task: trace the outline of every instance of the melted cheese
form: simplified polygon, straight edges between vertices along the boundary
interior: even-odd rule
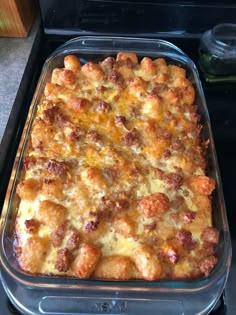
[[[91,244],[100,251],[101,256],[129,256],[133,264],[132,273],[127,278],[137,277],[152,280],[160,278],[183,278],[202,273],[195,270],[196,264],[188,262],[188,253],[181,242],[176,239],[177,232],[182,230],[191,232],[192,240],[202,247],[201,233],[205,227],[211,226],[211,208],[209,199],[188,187],[188,178],[194,175],[204,175],[204,162],[197,132],[198,126],[190,110],[194,94],[191,83],[187,81],[189,98],[185,98],[184,88],[178,80],[179,74],[183,75],[183,71],[177,67],[169,68],[160,61],[148,61],[144,66],[152,65],[148,72],[137,63],[130,67],[125,63],[121,66],[118,58],[111,69],[102,63],[98,66],[93,66],[93,73],[84,68],[82,72],[78,66],[73,74],[62,69],[54,73],[52,82],[46,88],[38,109],[31,133],[31,142],[25,157],[31,160],[17,191],[21,199],[16,224],[20,247],[27,247],[31,239],[43,240],[49,244],[40,257],[42,259],[36,272],[40,273],[76,275],[72,262],[61,271],[57,264],[59,250],[67,248],[71,231],[77,230],[80,241],[70,253],[72,261],[79,255],[83,244]],[[39,219],[40,203],[45,200],[50,200],[55,207],[54,212],[60,222],[60,205],[66,211],[65,232],[60,232],[60,226],[53,227]],[[154,207],[150,197],[156,198],[163,195],[168,201],[168,209],[164,207],[165,213]],[[35,200],[27,200],[27,189],[23,181],[34,178],[39,184],[30,188],[36,195]],[[181,211],[187,210],[197,214],[196,221],[188,224],[180,220]],[[163,251],[164,258],[160,253],[162,246],[177,252],[179,259],[171,261],[169,256]],[[35,269],[25,266],[27,251],[23,251],[19,261],[23,268],[30,272]],[[32,231],[27,228],[26,220],[37,220],[38,226]],[[58,244],[54,243],[52,235],[56,233],[62,238]],[[165,68],[165,74],[160,82],[160,64]],[[144,273],[145,264],[150,259],[155,266],[150,265]],[[143,210],[139,203],[143,200],[150,204],[142,203],[148,208]],[[191,250],[197,259],[197,246]],[[179,207],[176,201],[179,196],[183,201]],[[57,220],[48,214],[48,220]],[[175,242],[172,248],[168,242]]]

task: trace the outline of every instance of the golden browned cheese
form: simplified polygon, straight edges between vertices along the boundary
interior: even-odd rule
[[[20,201],[16,225],[17,242],[16,251],[21,267],[26,271],[35,274],[61,275],[70,277],[124,280],[134,279],[157,280],[190,279],[208,276],[217,261],[213,251],[219,240],[219,233],[212,225],[211,194],[215,187],[214,179],[208,177],[205,172],[206,164],[199,134],[201,129],[194,102],[195,92],[191,82],[186,77],[186,71],[178,66],[169,64],[162,58],[153,60],[147,56],[139,60],[135,53],[120,52],[116,58],[109,57],[97,63],[91,62],[84,64],[74,55],[67,55],[64,60],[64,68],[54,69],[38,106],[24,160],[24,168],[22,179],[16,188]]]

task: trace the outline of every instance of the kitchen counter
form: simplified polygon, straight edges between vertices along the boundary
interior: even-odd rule
[[[38,16],[35,21],[28,37],[26,38],[9,38],[1,37],[0,40],[0,140],[1,142],[11,111],[12,107],[17,98],[17,94],[20,93],[19,89],[22,78],[25,72],[26,66],[37,36],[40,25],[40,20]]]

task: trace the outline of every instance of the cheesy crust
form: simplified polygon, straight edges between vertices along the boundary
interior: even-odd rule
[[[64,60],[64,68],[54,69],[38,106],[24,160],[24,174],[16,189],[20,200],[16,224],[17,241],[15,247],[19,263],[23,270],[33,274],[61,275],[71,277],[124,280],[143,279],[150,281],[161,279],[191,279],[208,276],[217,261],[213,251],[219,239],[219,233],[212,225],[212,212],[210,195],[215,187],[215,182],[205,174],[205,158],[199,134],[201,128],[194,103],[195,91],[183,68],[169,64],[162,57],[154,60],[146,56],[140,61],[135,53],[119,52],[117,58],[109,57],[97,63],[89,62],[82,65],[76,55],[67,55]]]

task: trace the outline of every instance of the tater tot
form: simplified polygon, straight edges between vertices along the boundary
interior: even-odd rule
[[[130,237],[134,236],[135,229],[134,224],[131,219],[127,214],[115,219],[113,224],[116,232],[124,236],[125,237]]]
[[[125,66],[121,66],[116,70],[121,74],[122,78],[123,78],[127,80],[132,79],[130,78],[134,77],[134,73],[133,70]]]
[[[78,57],[74,55],[67,55],[64,59],[64,64],[65,68],[70,70],[73,71],[80,71],[81,67],[80,61]]]
[[[49,82],[47,82],[45,87],[44,92],[45,96],[48,96],[53,92],[54,88],[55,85],[53,83]]]
[[[173,65],[168,65],[168,70],[169,74],[173,77],[178,77],[178,78],[180,77],[185,78],[186,74],[186,70],[180,67]]]
[[[55,180],[51,180],[43,182],[42,187],[42,191],[43,195],[47,197],[48,198],[53,197],[59,199],[63,199],[64,196],[63,191],[63,181],[59,179],[53,179]]]
[[[87,110],[88,110],[91,105],[91,104],[87,99],[74,96],[67,96],[63,99],[65,99],[67,106],[74,110],[74,111],[79,112],[83,112]]]
[[[155,75],[157,71],[155,63],[153,63],[152,59],[148,58],[149,57],[144,57],[141,61],[140,66],[142,70],[146,75],[151,76]]]
[[[156,118],[160,117],[162,105],[161,107],[161,99],[159,96],[155,95],[148,95],[145,100],[143,104],[142,111],[143,114],[148,116],[151,118]]]
[[[133,257],[133,262],[134,260],[136,266],[142,275],[144,279],[151,281],[160,278],[160,277],[162,273],[162,268],[156,254],[152,250],[149,246],[145,245],[142,245],[135,251]]]
[[[181,101],[183,104],[192,105],[194,101],[195,97],[195,91],[190,81],[183,77],[177,76],[179,77],[174,78],[172,81],[173,86],[179,89],[181,96]]]
[[[83,181],[87,186],[92,188],[96,190],[98,190],[106,188],[107,186],[106,180],[102,173],[98,168],[94,167],[87,167],[89,168],[85,168],[81,173],[81,177]]]
[[[197,192],[204,195],[210,195],[215,188],[215,183],[214,179],[206,176],[192,176],[188,178],[187,182],[190,188],[195,192]]]
[[[104,73],[101,67],[97,64],[90,62],[89,62],[82,66],[81,70],[84,75],[88,78],[93,81],[97,81],[97,82],[102,80],[104,76]]]
[[[45,200],[40,203],[39,208],[38,215],[39,219],[43,224],[47,225],[51,228],[54,229],[60,225],[65,222],[67,215],[67,209],[63,206],[49,200]]]
[[[19,183],[16,191],[20,198],[23,199],[30,200],[34,200],[37,194],[41,187],[41,183],[37,180],[32,178],[29,178]]]
[[[129,93],[137,97],[141,97],[145,96],[146,92],[145,83],[140,77],[135,77],[135,78],[131,80],[128,86],[128,89]]]
[[[160,73],[166,73],[168,72],[168,68],[166,62],[164,58],[160,58],[153,60],[153,62],[155,65],[157,69],[157,72]]]
[[[117,255],[111,255],[113,256],[108,256],[102,257],[98,264],[94,273],[95,278],[107,279],[126,280],[132,278],[132,272],[135,267],[134,264],[130,258],[125,256]]]
[[[32,147],[35,149],[40,149],[44,147],[47,147],[48,143],[50,143],[54,138],[54,129],[45,122],[44,120],[40,119],[34,123],[31,135],[31,139]],[[44,130],[43,134],[42,131],[42,130]]]
[[[182,93],[183,97],[183,103],[188,105],[192,105],[194,101],[195,97],[195,92],[194,88],[190,85],[185,87]]]
[[[130,59],[134,64],[137,64],[138,63],[138,59],[136,54],[134,53],[123,52],[119,52],[117,55],[116,61],[117,59],[117,61]]]
[[[53,70],[52,75],[51,82],[55,84],[63,85],[67,85],[74,84],[76,80],[76,77],[73,71],[66,69],[59,69],[57,68]]]
[[[100,257],[100,249],[90,244],[86,243],[84,243],[80,248],[76,257],[72,264],[72,268],[75,274],[78,278],[89,278],[90,276],[93,272],[94,271]]]
[[[168,83],[169,79],[168,75],[165,73],[161,73],[159,74],[154,78],[154,82],[159,83]]]
[[[37,236],[31,236],[26,242],[25,246],[23,246],[21,250],[20,261],[22,266],[25,270],[33,273],[37,272],[38,273],[39,272],[47,254],[48,249],[49,245],[49,239],[45,237],[44,238]]]
[[[144,216],[148,218],[151,217],[164,213],[168,211],[170,207],[169,199],[168,198],[165,194],[161,193],[156,193],[142,198],[139,202],[139,206]]]

